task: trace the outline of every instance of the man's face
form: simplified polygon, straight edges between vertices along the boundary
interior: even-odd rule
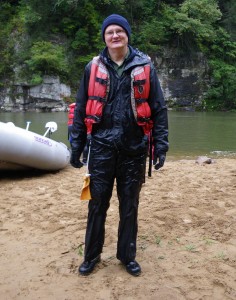
[[[106,46],[111,49],[116,49],[126,47],[128,44],[128,37],[126,32],[121,26],[117,25],[109,25],[106,29],[104,35]]]

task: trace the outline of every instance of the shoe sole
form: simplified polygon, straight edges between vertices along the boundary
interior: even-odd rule
[[[136,273],[131,272],[126,269],[127,272],[131,275],[137,277],[141,275],[141,271],[140,271]]]

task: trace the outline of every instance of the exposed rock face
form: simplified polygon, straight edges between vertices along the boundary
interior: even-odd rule
[[[164,53],[154,59],[154,63],[156,66],[158,74],[164,94],[166,100],[169,108],[175,108],[189,110],[201,109],[203,106],[202,100],[204,100],[204,96],[208,88],[209,79],[208,72],[208,67],[206,59],[202,53],[195,53],[194,56],[179,55],[174,52],[173,49],[166,49]]]
[[[71,96],[71,91],[70,87],[60,82],[59,77],[44,76],[42,84],[36,86],[32,86],[25,84],[16,84],[9,88],[1,91],[0,96],[0,110],[5,111],[37,111],[41,112],[46,111],[67,111],[67,106],[65,102],[66,98]]]
[[[188,56],[179,54],[173,49],[165,49],[164,51],[152,59],[157,69],[157,71],[167,104],[168,108],[172,108],[184,110],[195,110],[204,108],[203,102],[205,94],[208,88],[209,79],[207,62],[203,54],[197,53]],[[31,86],[27,84],[16,84],[7,89],[0,91],[0,111],[27,111],[31,110],[36,111],[63,111],[67,110],[67,105],[65,102],[66,97],[71,97],[71,92],[70,87],[60,83],[59,77],[53,77],[45,76],[43,84],[36,86]]]

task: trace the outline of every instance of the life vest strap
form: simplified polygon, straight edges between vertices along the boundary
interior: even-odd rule
[[[94,100],[105,103],[106,102],[106,98],[101,97],[97,96],[89,96],[89,99],[87,100]]]
[[[103,79],[103,78],[96,77],[95,80],[97,82],[98,82],[103,85],[107,85],[108,81],[107,79]]]
[[[94,122],[96,123],[100,122],[101,119],[102,118],[96,115],[87,115],[86,118],[89,119],[96,121]]]
[[[148,123],[151,119],[150,118],[142,117],[138,117],[137,120],[139,122],[147,122]]]
[[[133,83],[134,86],[144,85],[146,81],[146,79],[142,79],[144,80],[134,80]]]
[[[147,99],[145,98],[139,98],[135,99],[135,100],[137,104],[141,104],[147,102]]]

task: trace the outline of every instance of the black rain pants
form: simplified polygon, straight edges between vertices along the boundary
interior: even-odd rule
[[[105,223],[115,180],[117,187],[117,194],[119,202],[119,215],[120,219],[118,229],[117,258],[124,263],[127,263],[134,260],[136,256],[136,245],[138,226],[137,218],[138,214],[139,196],[142,184],[144,182],[146,159],[146,153],[132,155],[118,151],[115,147],[109,147],[93,140],[91,146],[89,165],[89,171],[91,175],[90,182],[90,187],[92,198],[89,202],[88,207],[88,213],[87,226],[85,240],[85,260],[91,260],[102,253],[105,237]]]

